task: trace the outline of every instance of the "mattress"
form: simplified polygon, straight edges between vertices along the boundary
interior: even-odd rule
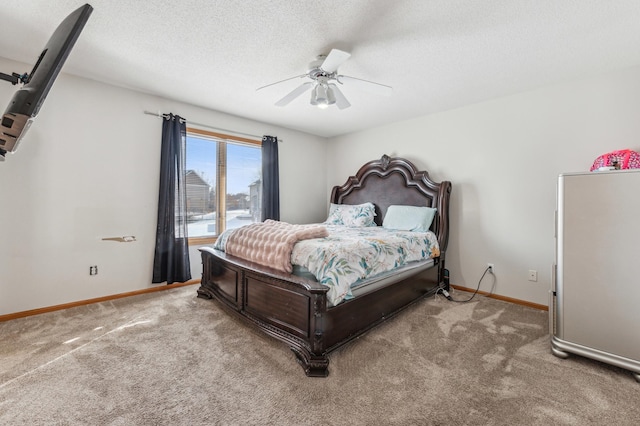
[[[393,270],[379,274],[375,276],[362,279],[354,283],[351,287],[351,293],[353,298],[358,297],[378,289],[398,282],[429,269],[435,265],[435,259],[427,259],[429,260],[411,262],[403,267],[401,272]],[[305,268],[299,265],[293,265],[293,273],[294,275],[317,281],[315,276]]]

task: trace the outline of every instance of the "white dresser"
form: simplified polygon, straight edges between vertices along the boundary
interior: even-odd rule
[[[632,371],[636,379],[640,382],[640,170],[561,174],[558,183],[556,221],[556,262],[550,295],[550,328],[552,353],[564,359],[571,353],[591,358]]]

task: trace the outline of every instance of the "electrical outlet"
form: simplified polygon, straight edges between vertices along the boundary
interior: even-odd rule
[[[535,270],[529,270],[528,276],[528,280],[533,282],[537,282],[537,271]]]
[[[487,263],[487,267],[489,268],[489,273],[493,274],[495,272],[495,268],[493,263]]]
[[[98,269],[97,265],[92,265],[94,266],[90,266],[90,272],[89,270],[90,276],[97,275],[98,273]]]

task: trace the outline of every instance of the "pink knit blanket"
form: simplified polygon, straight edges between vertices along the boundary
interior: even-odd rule
[[[291,253],[296,242],[302,240],[327,237],[329,235],[325,226],[315,224],[309,225],[297,225],[271,220],[267,220],[261,223],[254,223],[234,230],[227,239],[224,251],[229,254],[288,273],[292,273]]]

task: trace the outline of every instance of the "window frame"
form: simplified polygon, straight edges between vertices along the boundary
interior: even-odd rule
[[[198,236],[194,237],[188,236],[188,245],[201,245],[212,244],[217,240],[218,236],[224,229],[226,223],[226,184],[227,178],[226,174],[227,166],[226,162],[227,158],[226,153],[227,141],[249,145],[261,148],[262,144],[262,140],[254,139],[190,127],[186,127],[187,137],[191,134],[215,140],[217,148],[216,185],[216,224],[221,224],[223,229],[218,229],[219,232],[214,236]],[[220,192],[220,188],[225,189]]]

